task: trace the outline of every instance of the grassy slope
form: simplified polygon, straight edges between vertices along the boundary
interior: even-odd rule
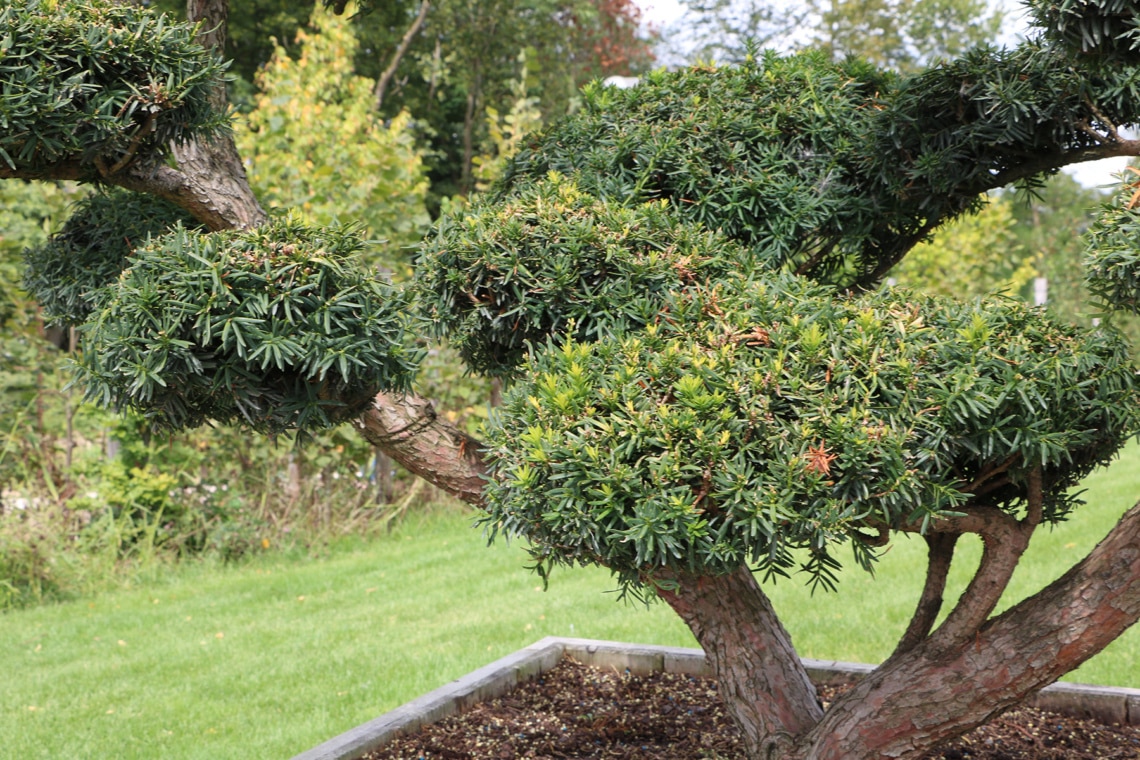
[[[0,615],[0,758],[285,758],[474,668],[549,634],[692,646],[692,637],[665,607],[650,610],[614,603],[608,574],[594,570],[557,573],[549,593],[539,593],[536,578],[520,569],[525,557],[517,547],[486,548],[466,516],[451,513],[413,520],[387,538],[312,563],[276,555],[234,569],[192,565],[144,587],[109,593],[98,598]],[[770,589],[802,653],[811,657],[871,661],[884,656],[905,624],[921,581],[921,542],[902,539],[885,556],[875,581],[856,571],[844,578],[838,595],[809,595],[795,579]],[[1012,596],[1022,596],[1052,579],[1100,538],[1140,490],[1140,449],[1133,447],[1112,469],[1089,482],[1093,504],[1081,511],[1081,519],[1039,537],[1016,578]],[[1129,634],[1071,679],[1130,686],[1140,683],[1140,635]]]

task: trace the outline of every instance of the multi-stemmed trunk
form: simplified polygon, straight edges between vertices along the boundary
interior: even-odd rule
[[[976,598],[968,611],[959,605],[942,626],[918,638],[897,652],[824,712],[769,601],[746,567],[725,576],[666,576],[680,584],[658,593],[689,624],[709,658],[730,713],[741,729],[749,760],[871,760],[920,757],[940,743],[967,732],[1013,706],[1093,656],[1140,618],[1140,508],[1139,504],[1127,512],[1114,531],[1081,562],[1053,584],[994,618],[978,612]],[[996,589],[986,589],[982,607]],[[992,551],[1001,556],[1006,550],[996,544]]]

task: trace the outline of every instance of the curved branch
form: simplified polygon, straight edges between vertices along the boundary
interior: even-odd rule
[[[483,504],[483,487],[488,476],[488,467],[482,455],[480,442],[438,417],[430,400],[411,394],[404,396],[382,393],[377,395],[368,411],[352,423],[365,439],[410,471],[450,494],[474,506]]]
[[[1003,461],[983,468],[981,472],[976,476],[972,482],[960,490],[966,493],[977,494],[979,489],[988,481],[996,476],[1004,473],[1014,464],[1020,460],[1020,454],[1014,454]]]
[[[983,555],[979,567],[967,588],[947,618],[931,637],[932,645],[939,648],[950,648],[975,637],[1001,598],[1037,526],[1041,522],[1043,509],[1043,488],[1041,467],[1035,467],[1028,473],[1027,514],[1023,520],[1017,522],[1009,515],[1001,513],[1005,519],[995,520],[988,530],[980,533],[983,543]]]
[[[917,521],[900,525],[897,530],[910,533],[933,534],[941,533],[956,534],[970,533],[983,534],[1017,529],[1018,522],[1012,515],[992,506],[978,505],[960,509],[958,514],[930,520],[925,529],[921,521]]]
[[[834,704],[822,721],[797,743],[797,757],[872,758],[914,756],[948,738],[964,733],[1022,701],[1028,694],[1050,684],[1103,649],[1140,618],[1140,507],[1139,503],[1127,511],[1115,528],[1088,556],[1051,585],[985,623],[975,635],[951,650],[933,646],[931,639],[880,667]]]
[[[993,180],[978,192],[983,192],[1001,187],[1022,179],[1077,163],[1116,157],[1129,157],[1140,156],[1140,140],[1122,140],[1069,151],[1063,151],[1039,156],[1028,160],[1003,172],[993,175]]]
[[[258,226],[268,218],[250,188],[231,138],[227,134],[208,141],[199,139],[171,147],[178,168],[160,164],[145,166],[133,164],[101,177],[95,165],[76,159],[62,161],[40,170],[11,169],[0,165],[0,179],[95,181],[161,197],[185,209],[210,230],[238,229]]]
[[[162,166],[151,172],[139,171],[115,182],[127,188],[156,194],[181,206],[212,230],[252,228],[264,223],[268,218],[249,185],[232,137],[227,133],[212,140],[192,140],[183,145],[172,145],[172,151],[178,169]]]
[[[938,533],[924,536],[928,549],[928,565],[925,583],[914,614],[907,628],[894,651],[888,660],[892,660],[909,651],[925,640],[942,608],[944,592],[956,545],[960,535],[955,533]]]
[[[946,619],[930,637],[932,645],[941,648],[951,648],[973,638],[992,612],[1003,594],[1022,555],[1027,547],[1035,526],[1014,522],[1012,526],[1004,523],[996,525],[993,529],[980,533],[983,544],[983,554],[978,570]]]
[[[387,88],[411,42],[422,27],[430,7],[430,0],[423,0],[418,15],[403,36],[392,57],[389,64],[381,74],[377,82],[374,93],[377,111],[381,108]]]

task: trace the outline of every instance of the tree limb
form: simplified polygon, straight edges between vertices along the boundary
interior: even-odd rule
[[[986,467],[976,476],[972,482],[960,490],[967,493],[976,494],[980,488],[995,476],[1003,474],[1014,464],[1020,460],[1020,454],[1014,454],[1003,461]]]
[[[483,487],[488,476],[488,469],[479,442],[438,417],[430,400],[411,394],[404,396],[382,393],[377,395],[368,411],[352,423],[364,438],[410,471],[465,502],[477,506],[483,504]]]
[[[979,629],[985,622],[1003,594],[1030,540],[1034,526],[1015,522],[1012,526],[1007,523],[996,524],[993,528],[980,534],[983,544],[983,555],[977,571],[955,606],[946,619],[930,637],[931,645],[950,649],[974,637]]]
[[[942,517],[930,520],[924,528],[923,523],[919,521],[902,524],[897,529],[904,532],[927,534],[947,533],[954,534],[973,533],[978,534],[993,533],[1018,529],[1018,522],[1012,515],[997,508],[983,505],[977,505],[969,507],[960,508],[957,515]]]
[[[418,15],[401,39],[388,65],[378,79],[374,92],[377,112],[382,106],[386,90],[411,42],[421,29],[423,25],[430,7],[430,0],[423,0]]]
[[[1073,164],[1115,157],[1129,157],[1140,156],[1140,140],[1121,140],[1069,151],[1061,151],[1040,156],[1026,161],[1003,172],[993,175],[993,181],[987,184],[980,192],[1005,186],[1018,180]]]
[[[960,535],[955,533],[937,533],[924,536],[928,549],[928,564],[926,578],[916,609],[908,626],[890,659],[894,659],[909,651],[925,640],[942,608],[944,592],[956,545]]]
[[[1118,524],[1088,556],[1051,585],[983,624],[974,636],[950,650],[934,646],[930,639],[880,667],[835,703],[819,724],[797,742],[795,757],[825,757],[866,758],[899,757],[970,730],[1022,701],[1027,694],[1050,684],[1103,649],[1140,618],[1140,507],[1139,503],[1126,512]]]
[[[963,516],[935,521],[935,535],[946,532],[945,527],[952,524],[961,529],[950,532],[956,541],[959,532],[977,532],[983,541],[983,555],[975,575],[944,622],[930,637],[932,646],[950,649],[975,636],[1001,598],[1042,516],[1043,496],[1041,467],[1036,467],[1028,473],[1029,486],[1027,516],[1022,522],[1014,519],[1012,515],[991,507],[976,507]],[[906,642],[908,648],[918,643],[907,639],[913,633],[909,628],[899,646]],[[924,600],[932,581],[928,574],[928,587],[923,592]],[[935,570],[932,544],[931,570]],[[937,589],[940,604],[945,577],[942,588]]]

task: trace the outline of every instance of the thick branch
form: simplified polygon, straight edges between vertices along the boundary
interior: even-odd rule
[[[89,166],[78,160],[62,161],[37,170],[29,170],[21,168],[12,169],[0,162],[0,180],[7,179],[21,179],[35,181],[77,180],[90,179],[96,177],[96,172]]]
[[[932,644],[939,647],[950,648],[972,639],[994,609],[1004,592],[1021,557],[1028,545],[1034,526],[1021,524],[1011,519],[1007,521],[996,522],[992,528],[980,534],[983,544],[983,555],[977,571],[948,617],[931,636]]]
[[[381,393],[374,400],[370,409],[353,423],[367,440],[410,471],[457,498],[477,506],[483,503],[483,488],[487,475],[487,466],[482,457],[480,443],[437,416],[430,401],[414,395],[401,396]]]
[[[249,186],[245,172],[231,135],[227,131],[209,140],[200,139],[171,147],[178,169],[173,171],[164,166],[141,177],[137,172],[131,180],[137,182],[136,186],[120,183],[131,189],[153,193],[181,206],[212,230],[254,228],[268,219]],[[227,37],[228,0],[187,0],[187,19],[200,25],[196,40],[204,47],[214,50],[218,56],[224,56]],[[220,81],[211,94],[211,104],[215,110],[225,113],[228,108],[225,84]]]
[[[231,138],[227,135],[221,135],[210,141],[199,139],[171,148],[179,168],[161,164],[148,166],[130,164],[102,178],[93,166],[77,160],[63,161],[36,171],[0,167],[0,179],[23,179],[39,181],[68,180],[94,180],[161,197],[182,207],[211,230],[255,227],[268,219],[250,188]]]
[[[722,696],[731,715],[741,729],[749,757],[779,757],[793,742],[794,738],[808,730],[819,721],[823,713],[814,688],[774,610],[747,566],[727,575],[696,577],[664,570],[656,571],[656,579],[677,582],[676,589],[658,589],[658,595],[672,607],[690,627],[701,645],[717,677]]]
[[[386,90],[411,42],[421,29],[423,25],[430,7],[430,0],[423,0],[418,15],[401,39],[388,65],[382,73],[377,81],[374,93],[376,102],[376,109],[379,110],[382,106]]]
[[[1003,172],[993,175],[993,181],[979,191],[982,192],[1001,187],[1025,178],[1073,164],[1107,158],[1140,156],[1140,140],[1121,140],[1070,151],[1062,151],[1042,155],[1028,160]]]
[[[1037,467],[1028,473],[1027,515],[1024,520],[1018,521],[1008,514],[994,508],[976,508],[974,512],[986,515],[986,524],[978,532],[983,542],[983,555],[978,569],[953,610],[931,638],[936,647],[952,647],[975,636],[1001,598],[1042,516],[1043,494],[1041,468]]]
[[[900,524],[897,529],[904,532],[925,534],[936,533],[961,534],[966,533],[984,534],[990,532],[1016,529],[1018,522],[1013,516],[1001,510],[990,506],[978,505],[959,509],[959,514],[930,520],[925,527],[921,521]]]
[[[195,40],[203,47],[213,51],[217,57],[224,58],[228,31],[227,26],[229,0],[187,0],[187,18],[190,22],[200,24]],[[211,105],[217,112],[225,112],[228,108],[228,98],[224,81],[219,81],[213,89],[210,96]]]
[[[872,760],[887,757],[917,756],[941,741],[964,733],[1022,701],[1026,695],[1049,684],[1095,655],[1140,618],[1140,503],[1127,512],[1113,531],[1082,561],[1050,586],[985,623],[974,637],[949,651],[932,645],[931,639],[881,667],[834,704],[822,721],[797,744],[796,757]]]
[[[210,141],[195,140],[180,146],[171,146],[178,170],[160,167],[154,172],[140,178],[136,172],[131,179],[140,181],[138,187],[132,187],[125,182],[118,182],[125,187],[155,193],[181,206],[213,230],[233,228],[243,229],[260,226],[268,217],[252,192],[231,135],[223,134]]]
[[[924,536],[928,549],[928,565],[925,583],[917,607],[907,628],[890,659],[893,659],[912,649],[926,639],[941,611],[948,574],[952,563],[955,547],[960,535],[953,533],[932,533]]]

